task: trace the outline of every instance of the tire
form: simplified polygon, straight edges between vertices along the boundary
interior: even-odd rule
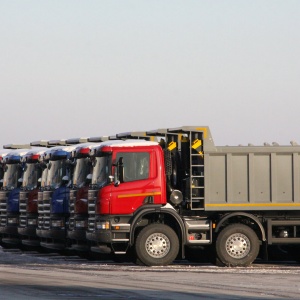
[[[179,251],[179,242],[178,237],[172,228],[166,225],[162,224],[152,224],[147,226],[141,230],[137,237],[135,245],[135,249],[138,260],[140,260],[142,264],[149,266],[159,266],[168,265],[172,263],[176,258]]]
[[[257,236],[255,232],[249,227],[245,225],[241,224],[233,224],[226,227],[222,230],[217,238],[216,245],[216,250],[217,258],[226,266],[238,267],[242,267],[249,266],[256,258],[259,252],[259,241]]]

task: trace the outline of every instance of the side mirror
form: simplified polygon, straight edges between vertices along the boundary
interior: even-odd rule
[[[117,179],[114,183],[114,186],[117,187],[119,186],[121,182],[118,180]]]
[[[43,170],[47,168],[48,167],[46,163],[42,162],[36,165],[37,168],[41,168]]]
[[[69,177],[65,175],[65,176],[62,177],[62,181],[69,181]]]
[[[67,165],[75,166],[76,164],[76,160],[74,159],[67,159],[66,162]]]
[[[67,185],[69,182],[69,177],[67,176],[63,176],[62,179],[62,184]]]
[[[117,163],[112,166],[115,166],[115,176],[109,176],[109,179],[112,184],[113,182],[115,187],[116,187],[120,185],[120,183],[124,182],[124,170],[123,161],[123,157],[120,157]]]
[[[115,176],[111,175],[109,177],[109,182],[114,184],[115,187],[118,187],[120,184],[120,180],[116,179],[115,181]]]
[[[96,166],[96,162],[97,162],[95,157],[90,157],[90,162],[93,168],[94,167]]]

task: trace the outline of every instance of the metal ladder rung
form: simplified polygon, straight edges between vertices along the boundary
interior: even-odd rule
[[[188,135],[190,142],[190,154],[189,152],[190,160],[190,186],[189,190],[190,194],[189,195],[190,199],[189,200],[191,209],[198,210],[204,210],[204,195],[203,197],[204,185],[203,181],[204,179],[204,163],[203,159],[204,159],[202,151],[203,151],[203,146],[201,143],[200,153],[195,153],[192,147],[192,142],[196,139],[204,140],[202,135],[194,134],[191,130]],[[195,186],[191,185],[195,182]],[[198,196],[193,197],[193,194]]]

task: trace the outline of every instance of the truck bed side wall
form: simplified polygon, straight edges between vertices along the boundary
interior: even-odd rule
[[[298,147],[287,146],[275,147],[216,147],[218,151],[205,154],[205,210],[300,210],[300,164],[299,151]]]

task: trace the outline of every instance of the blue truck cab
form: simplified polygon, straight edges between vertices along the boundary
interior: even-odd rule
[[[75,146],[57,146],[45,151],[43,155],[43,160],[46,164],[48,169],[46,182],[42,192],[42,202],[40,198],[38,204],[39,218],[38,227],[35,232],[40,239],[40,245],[49,249],[61,250],[65,248],[65,239],[68,219],[69,217],[69,201],[71,181],[73,170],[73,164],[71,160],[70,161],[72,150],[75,150]]]
[[[2,244],[20,244],[20,239],[18,234],[19,214],[19,195],[21,190],[23,179],[24,167],[24,163],[22,162],[22,158],[30,149],[18,149],[16,150],[12,150],[4,157],[2,161],[3,173],[3,177],[2,188],[0,191],[0,232]]]

